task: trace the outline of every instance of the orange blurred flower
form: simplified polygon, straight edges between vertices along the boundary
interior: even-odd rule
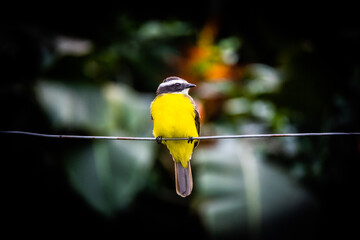
[[[183,77],[193,82],[210,81],[228,81],[234,78],[234,66],[225,63],[222,56],[222,52],[219,46],[215,42],[216,36],[218,32],[218,25],[215,21],[211,20],[206,24],[200,32],[198,38],[197,42],[195,46],[191,46],[187,51],[186,57],[180,60],[178,67],[179,67],[179,71]]]

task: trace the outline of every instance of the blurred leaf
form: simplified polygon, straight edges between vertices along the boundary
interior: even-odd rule
[[[245,68],[245,73],[248,77],[249,78],[244,90],[249,94],[254,95],[258,95],[264,93],[269,93],[274,92],[279,89],[281,83],[280,79],[279,74],[276,69],[264,64],[250,64]]]
[[[278,216],[290,214],[300,205],[306,208],[314,207],[312,198],[286,174],[267,164],[259,157],[257,143],[256,141],[220,141],[209,147],[204,146],[195,151],[194,158],[192,162],[197,174],[194,176],[197,196],[196,202],[198,210],[206,227],[216,236],[239,236],[243,233],[244,229],[248,232],[253,235],[260,231],[259,227],[265,228],[268,226],[261,226],[264,219],[269,220],[265,223],[272,223],[271,219],[275,220]]]
[[[188,35],[192,33],[192,31],[190,27],[187,23],[180,21],[166,21],[162,22],[158,21],[148,21],[150,22],[146,22],[139,28],[138,32],[138,36],[144,40],[147,40],[162,39],[171,37],[184,36]]]
[[[109,111],[109,107],[105,101],[104,97],[98,89],[94,86],[75,84],[66,84],[58,82],[46,81],[40,81],[36,87],[37,95],[40,103],[45,110],[55,128],[62,128],[86,130],[102,131],[107,130],[109,121],[108,117],[110,113]]]
[[[90,133],[97,133],[123,136],[150,135],[152,126],[150,116],[149,107],[151,100],[146,94],[142,96],[132,91],[129,87],[122,85],[107,84],[102,87],[84,85],[66,84],[48,81],[40,81],[36,89],[39,101],[52,122],[55,128],[86,131]],[[70,180],[75,189],[96,209],[106,214],[110,214],[128,205],[145,184],[154,159],[154,147],[153,142],[125,141],[94,141],[79,147],[69,150],[66,166]]]
[[[94,85],[68,84],[52,81],[40,81],[36,87],[37,95],[40,103],[49,117],[55,128],[61,128],[83,130],[93,132],[109,133],[121,129],[131,134],[151,134],[149,127],[151,123],[149,108],[152,98],[148,95],[137,95],[132,89],[125,85],[106,84],[101,87]]]
[[[153,146],[152,142],[141,142],[123,141],[121,142],[109,141],[107,142],[94,142],[88,146],[78,150],[74,150],[66,163],[66,166],[70,180],[77,191],[96,209],[108,215],[127,206],[146,183],[153,161]]]

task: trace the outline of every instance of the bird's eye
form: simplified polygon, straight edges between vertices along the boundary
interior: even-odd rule
[[[179,83],[176,83],[175,86],[178,87],[182,84]]]

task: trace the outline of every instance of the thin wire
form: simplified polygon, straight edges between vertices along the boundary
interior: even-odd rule
[[[321,136],[339,136],[356,135],[360,136],[360,132],[325,132],[323,133],[295,133],[273,134],[261,134],[239,135],[227,135],[211,136],[207,136],[193,137],[192,140],[209,140],[228,139],[251,138],[262,138],[285,137],[298,137]],[[146,141],[156,141],[157,139],[153,137],[128,137],[106,136],[94,136],[72,135],[62,135],[44,134],[31,132],[19,131],[0,131],[0,133],[9,134],[17,134],[34,136],[41,137],[53,138],[70,139],[81,139],[104,140],[125,140]],[[161,141],[185,140],[189,140],[189,138],[162,138]]]

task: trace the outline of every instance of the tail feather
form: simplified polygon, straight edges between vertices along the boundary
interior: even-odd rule
[[[190,162],[189,160],[187,168],[184,168],[181,163],[182,162],[176,162],[174,161],[175,168],[175,172],[176,190],[177,194],[183,197],[185,197],[191,194],[193,186],[192,174],[191,169]]]

